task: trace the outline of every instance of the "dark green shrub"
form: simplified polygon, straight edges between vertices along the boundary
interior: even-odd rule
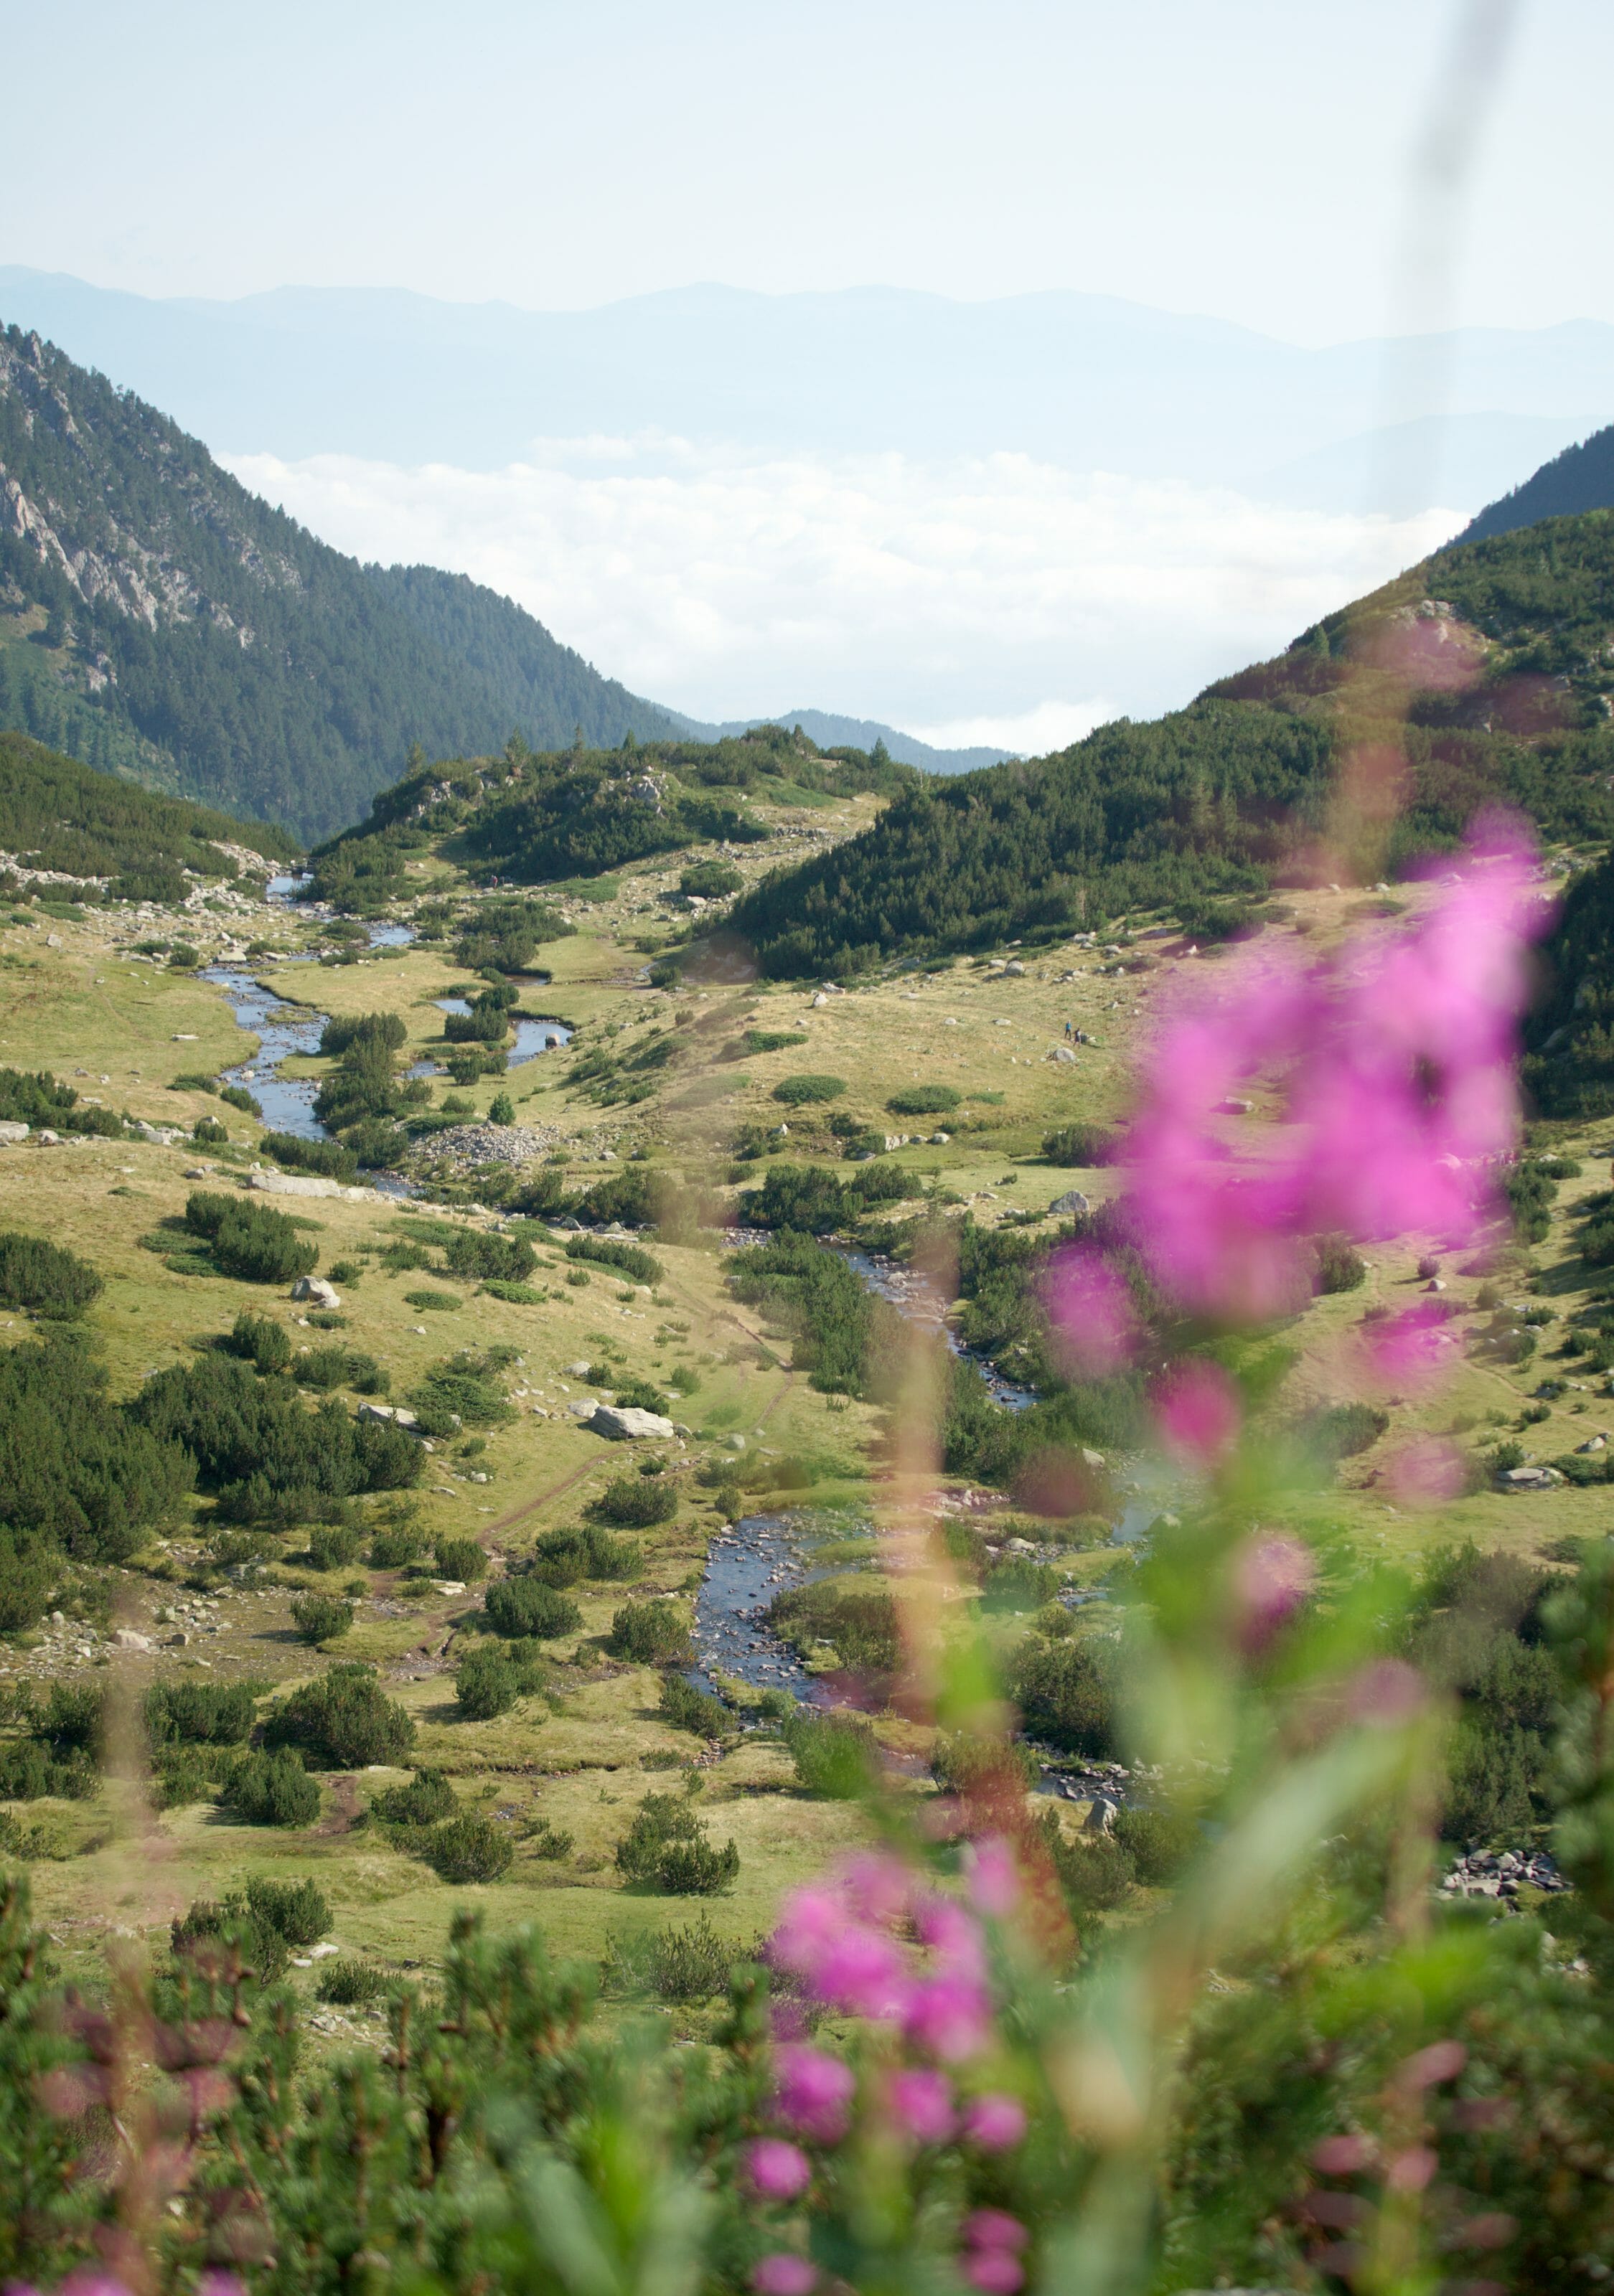
[[[332,1926],[331,1906],[313,1879],[282,1882],[265,1876],[252,1876],[245,1883],[245,1898],[250,1909],[259,1924],[273,1931],[292,1947],[307,1948],[323,1938]]]
[[[890,1593],[882,1587],[820,1581],[790,1590],[775,1598],[768,1611],[769,1623],[784,1637],[803,1650],[823,1641],[833,1644],[842,1666],[859,1674],[877,1677],[894,1671],[900,1654],[896,1611]]]
[[[293,1753],[284,1751],[277,1752],[246,1752],[236,1759],[225,1775],[219,1798],[223,1807],[243,1822],[251,1824],[301,1827],[311,1824],[317,1816],[321,1799],[317,1782],[309,1775]]]
[[[567,1256],[575,1260],[585,1260],[616,1269],[635,1283],[654,1286],[665,1277],[664,1265],[638,1245],[589,1236],[569,1238],[566,1247]]]
[[[840,1096],[846,1089],[845,1080],[831,1075],[808,1072],[796,1074],[780,1080],[772,1089],[772,1096],[776,1102],[791,1106],[826,1103]]]
[[[487,1553],[473,1538],[440,1537],[435,1540],[434,1552],[438,1570],[442,1578],[467,1583],[476,1582],[486,1575],[488,1565]]]
[[[222,1974],[237,1970],[261,1988],[276,1983],[284,1974],[290,1956],[290,1946],[275,1931],[258,1922],[243,1896],[234,1893],[222,1903],[204,1900],[194,1902],[185,1915],[170,1923],[170,1948],[177,1963],[194,1963],[200,1970],[212,1964]]]
[[[599,1526],[589,1525],[557,1529],[540,1535],[535,1543],[531,1575],[555,1587],[567,1587],[586,1580],[632,1580],[643,1569],[643,1548],[638,1541],[615,1538]]]
[[[350,1631],[354,1615],[351,1604],[339,1598],[312,1592],[293,1596],[291,1607],[292,1618],[301,1638],[312,1645],[340,1637]]]
[[[308,1550],[312,1567],[323,1572],[346,1569],[357,1560],[362,1542],[358,1531],[347,1526],[318,1526],[309,1535]],[[311,1599],[323,1600],[328,1599],[321,1595]]]
[[[1009,1554],[991,1565],[982,1583],[982,1607],[991,1612],[1021,1612],[1033,1611],[1056,1595],[1062,1583],[1059,1573],[1052,1568],[1038,1565],[1027,1557]]]
[[[532,1247],[524,1238],[457,1228],[442,1248],[447,1271],[462,1278],[519,1282],[530,1275],[538,1263]]]
[[[383,1997],[388,1992],[391,1981],[384,1972],[354,1956],[338,1956],[325,1962],[316,1981],[315,1993],[319,2001],[334,2005],[358,2006]]]
[[[636,1477],[620,1476],[613,1478],[594,1503],[591,1512],[603,1522],[621,1527],[645,1528],[671,1520],[677,1514],[678,1500],[676,1488],[667,1482]]]
[[[1107,1757],[1113,1753],[1116,1720],[1113,1650],[1075,1638],[1051,1642],[1038,1637],[1023,1644],[1014,1672],[1014,1685],[1027,1735],[1061,1749],[1094,1757]]]
[[[408,1785],[385,1789],[375,1796],[371,1805],[372,1812],[384,1822],[420,1828],[434,1825],[453,1815],[458,1805],[445,1772],[429,1767],[416,1771]]]
[[[1051,1130],[1042,1138],[1042,1153],[1046,1161],[1064,1168],[1094,1168],[1108,1162],[1116,1149],[1116,1135],[1108,1128],[1092,1122],[1074,1122]]]
[[[223,1101],[256,1119],[261,1119],[263,1112],[261,1103],[245,1087],[236,1085],[227,1085],[219,1088],[218,1097]]]
[[[666,1666],[688,1664],[694,1655],[688,1627],[680,1610],[668,1598],[655,1597],[626,1603],[614,1613],[607,1645],[614,1655],[639,1664]]]
[[[230,1335],[229,1345],[234,1354],[248,1359],[259,1373],[284,1372],[292,1362],[292,1349],[290,1336],[283,1326],[270,1319],[244,1309],[237,1316]]]
[[[661,1715],[675,1727],[684,1728],[710,1740],[729,1735],[733,1721],[721,1702],[693,1685],[680,1675],[669,1671],[662,1679],[659,1704]]]
[[[1132,1858],[1138,1881],[1149,1886],[1165,1886],[1175,1881],[1200,1845],[1199,1829],[1190,1816],[1167,1810],[1124,1808],[1116,1813],[1111,1828],[1116,1844]]]
[[[667,1894],[717,1895],[729,1885],[738,1870],[738,1853],[731,1841],[721,1851],[714,1849],[686,1798],[653,1794],[646,1797],[615,1852],[615,1863],[627,1882],[650,1882]]]
[[[29,1800],[45,1798],[84,1800],[95,1790],[97,1781],[95,1767],[79,1755],[64,1761],[56,1759],[48,1747],[31,1736],[0,1744],[0,1801]]]
[[[197,1119],[192,1129],[192,1138],[197,1144],[210,1146],[226,1144],[229,1137],[227,1128],[219,1119],[205,1116]]]
[[[486,1594],[484,1616],[494,1633],[511,1638],[531,1636],[545,1640],[579,1631],[582,1617],[575,1603],[533,1576],[525,1574],[492,1582]]]
[[[877,1765],[877,1751],[869,1726],[852,1718],[799,1710],[785,1724],[782,1734],[792,1757],[800,1785],[814,1799],[854,1801],[866,1794]]]
[[[104,1285],[99,1274],[74,1253],[45,1241],[14,1231],[0,1232],[0,1306],[59,1316],[77,1316],[100,1294]]]
[[[1319,1237],[1313,1243],[1313,1290],[1321,1295],[1338,1293],[1358,1289],[1365,1282],[1367,1265],[1347,1236],[1336,1234]]]
[[[507,1423],[514,1414],[499,1383],[498,1372],[515,1350],[461,1351],[434,1365],[408,1398],[426,1435],[441,1438],[457,1431],[455,1421],[464,1427],[485,1427]]]
[[[690,865],[679,872],[679,890],[683,894],[707,899],[724,899],[739,890],[744,882],[743,875],[731,863],[716,857]]]
[[[333,1140],[309,1139],[286,1132],[269,1132],[259,1137],[259,1151],[284,1168],[329,1177],[343,1182],[351,1182],[358,1168],[358,1158],[352,1149]]]
[[[1386,1431],[1390,1422],[1387,1411],[1359,1402],[1331,1406],[1314,1414],[1306,1425],[1313,1442],[1326,1457],[1338,1460],[1355,1456],[1371,1447]]]
[[[918,1085],[908,1086],[887,1098],[885,1107],[893,1114],[915,1116],[950,1112],[960,1105],[961,1095],[952,1087],[938,1085]]]
[[[404,1567],[416,1562],[424,1551],[425,1544],[424,1534],[408,1528],[390,1528],[378,1530],[372,1539],[368,1558],[372,1568],[386,1570]]]
[[[304,1685],[268,1714],[263,1728],[266,1746],[296,1746],[314,1767],[331,1769],[394,1764],[414,1742],[415,1724],[401,1707],[385,1696],[371,1666],[350,1660],[334,1665],[313,1682]]]
[[[243,1200],[197,1191],[187,1201],[184,1221],[192,1233],[207,1240],[211,1258],[222,1274],[243,1281],[280,1283],[311,1272],[317,1260],[317,1248],[304,1241],[289,1216]]]
[[[491,1719],[509,1710],[523,1692],[523,1670],[512,1663],[505,1647],[495,1641],[473,1647],[460,1660],[455,1677],[456,1697],[462,1712],[471,1719]]]
[[[255,1702],[251,1687],[243,1684],[207,1684],[184,1680],[153,1682],[142,1702],[147,1737],[154,1747],[177,1743],[221,1745],[243,1743],[250,1734],[255,1716]]]
[[[421,1844],[422,1852],[442,1881],[457,1886],[495,1882],[509,1869],[514,1858],[514,1847],[509,1833],[482,1815],[466,1812],[432,1829]]]
[[[1066,1836],[1055,1812],[1050,1810],[1041,1822],[1041,1829],[1050,1862],[1071,1911],[1079,1916],[1112,1909],[1126,1901],[1136,1875],[1131,1857],[1116,1841],[1099,1833]]]

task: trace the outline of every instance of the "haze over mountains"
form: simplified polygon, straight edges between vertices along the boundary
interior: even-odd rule
[[[773,296],[698,286],[572,313],[457,305],[387,290],[284,290],[228,302],[149,299],[20,268],[0,273],[0,307],[171,413],[251,488],[361,562],[436,563],[505,594],[631,688],[699,723],[755,721],[789,703],[904,731],[932,749],[1041,752],[1111,718],[1179,706],[1231,661],[1267,652],[1334,603],[1413,562],[1614,407],[1614,329],[1585,323],[1534,331],[1478,330],[1430,344],[1302,348],[1235,325],[1096,296],[1054,292],[972,304],[892,289]]]

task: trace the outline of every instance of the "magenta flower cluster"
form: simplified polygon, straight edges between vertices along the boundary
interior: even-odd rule
[[[1310,1289],[1311,1239],[1332,1234],[1367,1242],[1425,1234],[1454,1246],[1470,1242],[1495,1210],[1495,1166],[1512,1152],[1516,1135],[1515,1029],[1527,996],[1527,946],[1544,921],[1525,839],[1511,824],[1495,823],[1478,838],[1412,928],[1355,945],[1336,960],[1264,953],[1218,970],[1216,985],[1181,1003],[1156,1037],[1126,1151],[1128,1227],[1156,1279],[1181,1307],[1223,1320],[1257,1320],[1297,1306]],[[1114,1275],[1080,1247],[1053,1277],[1053,1313],[1075,1357],[1098,1370],[1114,1365],[1129,1349],[1129,1307]],[[1278,1120],[1257,1128],[1258,1145],[1234,1147],[1223,1119],[1254,1086],[1275,1095]],[[1434,1351],[1430,1332],[1418,1328],[1396,1335],[1404,1357]]]
[[[1019,2099],[998,2090],[960,2095],[959,2073],[990,2045],[992,2013],[985,1942],[978,1911],[941,1893],[893,1855],[870,1853],[852,1859],[836,1873],[790,1895],[769,1946],[769,1959],[819,2005],[882,2027],[891,2048],[877,2055],[862,2086],[844,2061],[799,2038],[783,2038],[775,2050],[772,2116],[782,2134],[758,2137],[748,2148],[745,2169],[754,2191],[764,2200],[789,2203],[805,2194],[816,2171],[806,2146],[834,2148],[852,2135],[861,2112],[916,2149],[959,2143],[984,2155],[1010,2152],[1025,2137],[1027,2119]],[[976,2286],[1009,2296],[1023,2277],[1017,2256],[1026,2237],[1016,2218],[985,2210],[967,2224],[961,2268]],[[1013,1861],[1005,1843],[978,1844],[968,1868],[972,1895],[980,1912],[1000,1914],[1013,1901]],[[807,2260],[785,2250],[763,2259],[753,2276],[759,2296],[806,2296],[816,2277]],[[1015,2238],[980,2243],[968,2228],[990,2222],[1014,2226]]]

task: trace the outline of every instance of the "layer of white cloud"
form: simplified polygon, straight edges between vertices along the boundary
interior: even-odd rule
[[[334,545],[368,559],[430,562],[463,571],[515,598],[600,668],[640,693],[706,720],[807,706],[882,719],[949,747],[984,740],[1031,752],[1072,739],[1108,716],[1150,714],[1182,702],[1211,678],[1275,651],[1320,614],[1386,579],[1453,534],[1466,513],[1442,509],[1404,519],[1314,512],[1255,502],[1229,490],[1065,471],[1012,454],[937,465],[898,455],[762,458],[661,439],[543,441],[525,462],[492,474],[437,464],[408,468],[346,457],[234,457],[235,473]]]

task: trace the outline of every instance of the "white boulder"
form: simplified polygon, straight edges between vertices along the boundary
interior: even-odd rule
[[[290,1296],[295,1301],[306,1301],[328,1310],[339,1309],[342,1305],[341,1296],[327,1280],[311,1275],[304,1275],[297,1278],[292,1284]]]
[[[676,1431],[673,1423],[668,1417],[635,1406],[622,1406],[613,1404],[601,1404],[590,1414],[589,1424],[595,1431],[615,1440],[643,1439],[672,1439]]]

